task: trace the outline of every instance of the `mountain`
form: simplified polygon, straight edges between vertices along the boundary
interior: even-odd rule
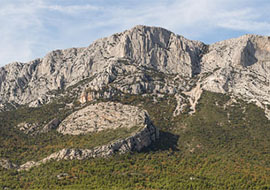
[[[50,53],[42,59],[38,59],[25,64],[21,63],[13,63],[1,68],[0,74],[1,78],[0,84],[1,103],[4,104],[8,102],[12,102],[16,104],[25,104],[32,103],[33,107],[41,103],[47,103],[53,96],[47,95],[51,90],[65,89],[83,80],[88,79],[94,80],[91,84],[89,80],[89,87],[98,90],[112,82],[120,75],[119,78],[132,72],[138,74],[137,78],[142,78],[140,71],[152,69],[168,74],[177,74],[181,73],[181,76],[190,76],[197,72],[198,69],[201,52],[204,47],[202,43],[188,40],[180,36],[178,36],[164,29],[138,26],[122,33],[115,34],[110,37],[101,39],[96,41],[87,48],[75,48],[64,50],[57,50]],[[129,89],[118,87],[122,90],[126,91]]]
[[[106,87],[112,87],[121,92],[134,94],[151,93],[158,91],[172,94],[179,93],[182,91],[189,90],[190,86],[182,84],[194,76],[198,76],[205,79],[199,79],[203,89],[214,92],[227,93],[244,98],[249,101],[254,101],[268,113],[267,105],[269,104],[269,97],[268,93],[269,83],[268,79],[269,67],[267,66],[270,58],[269,49],[269,41],[268,37],[252,35],[246,35],[236,39],[227,40],[210,45],[206,45],[200,42],[188,40],[171,32],[161,28],[142,26],[137,26],[129,30],[96,41],[87,48],[75,48],[63,50],[57,50],[50,53],[42,59],[37,59],[28,63],[13,63],[1,68],[0,73],[0,83],[1,107],[5,108],[7,103],[14,105],[29,104],[34,107],[48,102],[56,96],[50,92],[61,89],[65,89],[79,83],[83,80],[87,80],[87,88],[96,92]],[[170,80],[163,83],[156,81],[154,77],[146,74],[148,72],[164,74],[166,79],[168,76],[176,77],[174,81]],[[109,89],[106,95],[111,96],[112,91]],[[177,80],[182,81],[177,84],[170,84]]]
[[[1,127],[0,138],[3,143],[0,147],[1,183],[3,188],[89,188],[160,189],[198,188],[203,189],[239,189],[270,188],[270,179],[267,175],[270,168],[268,160],[270,132],[269,128],[270,110],[269,78],[270,68],[270,36],[246,35],[237,38],[223,41],[208,45],[198,41],[189,40],[162,28],[139,25],[123,32],[97,40],[87,47],[52,51],[42,58],[26,63],[12,63],[0,68],[0,109]],[[98,172],[88,175],[85,169],[77,169],[82,165],[89,169],[88,162],[94,163]],[[106,169],[100,166],[105,164],[110,168],[111,164],[117,166],[109,170],[119,177],[115,180]],[[40,175],[40,170],[47,171],[33,183],[33,175]],[[12,175],[26,180],[13,182]],[[154,182],[150,183],[148,176],[153,177]],[[167,175],[176,174],[170,180]],[[93,183],[92,179],[98,179],[98,183]],[[49,178],[49,173],[53,174],[53,178]],[[124,170],[117,174],[117,169]],[[101,176],[106,177],[106,183]],[[125,164],[126,168],[119,163]]]

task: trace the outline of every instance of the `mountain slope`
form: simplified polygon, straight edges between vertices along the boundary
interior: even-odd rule
[[[0,168],[0,187],[8,187],[18,189],[32,189],[36,188],[47,189],[77,189],[82,188],[96,189],[100,188],[105,189],[115,188],[120,189],[192,189],[266,189],[270,187],[269,142],[269,122],[265,116],[263,110],[252,104],[247,104],[240,100],[232,100],[229,96],[208,92],[204,92],[197,106],[196,113],[191,116],[186,112],[176,117],[172,116],[176,105],[173,96],[158,98],[156,102],[154,98],[135,95],[120,96],[111,101],[134,105],[141,105],[147,110],[154,123],[160,130],[160,140],[142,152],[115,156],[107,159],[99,158],[82,160],[78,161],[74,160],[70,161],[66,160],[44,164],[26,171],[17,172],[13,170],[5,170]],[[64,140],[50,133],[41,136],[12,139],[12,135],[1,143],[7,141],[7,157],[17,159],[12,154],[22,148],[22,153],[16,153],[24,159],[23,152],[33,156],[33,146],[40,147],[40,151],[44,154],[50,146],[55,146]],[[71,139],[73,148],[90,140],[89,136]],[[51,136],[49,146],[43,147],[39,145],[49,141],[47,135]],[[61,174],[68,174],[65,178],[57,177]],[[105,135],[101,138],[108,138],[111,134]],[[25,142],[29,140],[29,145]]]
[[[228,93],[244,99],[250,102],[254,102],[259,106],[265,109],[266,114],[268,118],[270,117],[268,109],[270,102],[269,86],[270,58],[270,37],[253,35],[246,35],[239,38],[225,41],[210,45],[209,52],[203,57],[202,66],[202,72],[206,73],[211,72],[212,74],[204,80],[204,89],[209,91],[223,93]]]
[[[12,63],[0,68],[0,128],[0,165],[0,187],[18,188],[69,189],[87,188],[118,189],[257,189],[270,189],[270,180],[269,149],[270,145],[269,120],[269,82],[270,40],[267,36],[248,35],[207,45],[201,42],[189,40],[162,28],[139,25],[133,28],[96,41],[87,47],[53,51],[43,58],[27,63]],[[115,155],[108,158],[100,158],[104,155]]]
[[[261,107],[265,109],[268,116],[269,94],[269,69],[268,64],[270,55],[269,50],[270,41],[267,37],[252,35],[248,35],[237,38],[216,43],[209,46],[197,41],[191,41],[161,28],[142,26],[137,26],[129,30],[96,41],[87,48],[75,48],[64,50],[57,50],[50,53],[43,58],[25,64],[17,63],[10,64],[0,69],[0,92],[2,109],[6,108],[8,102],[13,105],[20,104],[29,104],[35,107],[48,102],[56,96],[49,92],[65,89],[87,79],[87,87],[93,91],[102,91],[109,86],[123,93],[130,93],[134,94],[163,92],[173,94],[188,91],[191,85],[186,85],[191,77],[197,75],[204,79],[199,82],[203,89],[214,92],[227,93],[255,102]],[[110,87],[105,96],[109,97],[114,94]],[[158,81],[157,77],[149,76],[148,73],[153,73],[160,76]],[[80,93],[86,86],[81,86]]]
[[[57,50],[50,53],[42,59],[38,59],[28,63],[13,63],[1,68],[0,73],[0,87],[1,103],[12,102],[20,104],[26,104],[38,99],[40,103],[45,103],[52,97],[46,93],[52,90],[64,89],[69,86],[73,85],[84,79],[98,75],[97,83],[92,85],[100,87],[106,85],[114,79],[114,67],[118,65],[118,60],[122,58],[130,64],[135,65],[135,69],[144,67],[154,69],[166,73],[180,73],[184,76],[190,76],[197,72],[198,59],[204,46],[202,43],[188,40],[164,29],[160,28],[154,28],[142,26],[138,26],[122,33],[116,34],[96,41],[87,48],[75,48],[63,50]],[[121,68],[119,72],[129,72]]]

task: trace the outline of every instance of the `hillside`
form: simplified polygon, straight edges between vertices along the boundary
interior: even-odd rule
[[[270,172],[269,157],[270,137],[269,106],[270,40],[267,36],[248,35],[207,45],[201,42],[189,40],[162,28],[143,26],[137,26],[131,29],[96,41],[87,47],[53,51],[42,58],[26,63],[12,63],[0,68],[0,137],[1,141],[0,150],[0,187],[15,189],[76,189],[80,188],[95,189],[270,189]]]

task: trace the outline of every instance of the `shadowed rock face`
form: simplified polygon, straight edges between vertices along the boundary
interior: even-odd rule
[[[247,44],[244,48],[241,54],[240,60],[240,64],[245,67],[250,66],[256,63],[257,61],[258,63],[258,59],[255,57],[256,51],[256,50],[253,43],[249,40],[248,39]]]

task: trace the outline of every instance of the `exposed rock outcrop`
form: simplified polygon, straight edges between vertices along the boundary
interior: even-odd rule
[[[83,91],[81,95],[79,100],[81,104],[82,102],[82,104],[88,102],[89,102],[93,100],[93,97],[90,92]]]
[[[115,140],[107,144],[90,149],[82,149],[66,148],[54,153],[47,157],[37,162],[33,161],[29,161],[22,165],[18,166],[18,170],[27,170],[33,167],[53,160],[57,161],[62,160],[83,159],[99,157],[107,157],[117,153],[121,154],[132,151],[139,151],[148,146],[159,138],[159,131],[152,123],[146,111],[134,106],[119,104],[121,103],[107,102],[103,102],[95,104],[89,105],[73,113],[60,123],[59,119],[54,119],[44,126],[41,132],[47,132],[50,130],[54,129],[59,125],[57,131],[64,134],[75,135],[101,131],[107,129],[116,129],[120,127],[125,128],[130,128],[137,127],[125,138],[123,137]]]
[[[184,92],[188,92],[197,84],[190,84],[191,79],[197,74],[200,78],[200,89],[214,92],[227,93],[252,102],[265,109],[266,114],[270,117],[268,109],[270,102],[270,65],[270,38],[266,36],[248,35],[207,45],[200,42],[187,39],[162,28],[143,26],[139,25],[131,29],[96,41],[86,48],[74,48],[63,50],[56,50],[47,54],[44,58],[35,60],[28,63],[12,63],[0,68],[0,110],[5,110],[5,104],[9,103],[13,105],[29,103],[30,107],[36,107],[49,102],[60,94],[50,93],[54,90],[63,90],[76,84],[80,86],[77,91],[78,99],[82,104],[100,98],[109,99],[118,93],[139,94],[180,94]],[[190,102],[193,111],[196,102]]]
[[[200,42],[188,40],[169,31],[161,28],[142,26],[137,26],[129,30],[115,34],[109,37],[97,40],[87,48],[74,48],[63,50],[56,50],[47,54],[44,58],[35,60],[28,63],[12,63],[0,68],[0,103],[10,102],[12,101],[19,104],[25,104],[30,103],[30,106],[38,106],[49,101],[55,96],[47,93],[52,90],[64,89],[79,82],[84,79],[94,77],[94,84],[91,88],[99,88],[113,81],[117,77],[113,65],[117,64],[120,58],[125,58],[129,60],[128,63],[135,65],[130,69],[137,70],[137,67],[155,69],[168,74],[179,74],[182,76],[191,76],[200,71],[199,62],[202,51],[205,45]],[[131,88],[137,88],[136,86]]]
[[[121,154],[126,153],[132,151],[140,151],[144,148],[148,146],[159,138],[159,133],[158,129],[154,126],[148,118],[145,125],[145,126],[138,131],[131,134],[131,136],[124,139],[120,139],[103,146],[96,147],[93,149],[62,149],[61,151],[54,153],[38,162],[30,161],[20,166],[19,167],[18,171],[24,170],[28,170],[33,167],[46,163],[50,161],[71,160],[76,159],[80,160],[89,158],[102,157],[107,157],[117,153]]]
[[[67,173],[61,173],[57,175],[57,179],[61,179],[60,180],[62,179],[66,179],[64,178],[71,176]]]
[[[37,132],[39,124],[38,126],[38,123],[29,123],[23,122],[19,124],[18,123],[17,127],[19,130],[26,134],[34,134],[32,133]]]
[[[0,166],[6,169],[16,169],[18,166],[15,164],[6,159],[0,159]]]
[[[228,93],[238,97],[239,98],[254,102],[259,106],[265,109],[267,115],[270,119],[267,107],[267,105],[270,105],[270,82],[269,84],[270,76],[270,38],[265,36],[250,35],[246,35],[239,38],[227,40],[210,45],[209,49],[209,53],[205,54],[202,59],[202,73],[209,75],[203,81],[203,89],[214,92],[224,93]]]
[[[247,100],[256,102],[267,111],[267,107],[270,103],[269,93],[270,89],[269,84],[270,38],[254,35],[246,35],[239,38],[222,41],[208,46],[200,42],[188,40],[169,31],[158,27],[137,26],[131,29],[96,41],[87,48],[74,48],[63,50],[57,50],[50,53],[42,59],[37,59],[28,63],[13,63],[0,68],[0,104],[11,102],[22,104],[30,103],[33,108],[48,102],[57,95],[48,93],[52,90],[64,89],[86,79],[93,79],[82,89],[90,89],[90,91],[81,91],[80,102],[84,103],[97,98],[110,98],[116,94],[115,89],[122,93],[140,94],[147,93],[161,94],[165,93],[174,94],[184,91],[189,91],[192,86],[187,84],[192,76],[198,74],[204,78],[200,81],[203,89],[214,92],[229,93]],[[171,82],[176,74],[181,81]],[[109,89],[104,90],[109,85]]]
[[[203,91],[201,88],[201,84],[199,83],[197,83],[196,86],[189,91],[187,92],[183,92],[184,94],[188,96],[189,104],[190,102],[190,107],[191,109],[190,114],[192,114],[196,112],[196,106],[198,102],[198,101],[200,98]]]
[[[148,114],[143,110],[138,108],[138,107],[111,102],[103,102],[96,104],[90,105],[84,108],[73,113],[64,120],[62,121],[57,130],[60,133],[73,135],[84,134],[90,132],[94,132],[101,131],[107,129],[116,129],[120,127],[130,128],[136,126],[143,126],[148,118]]]
[[[44,126],[40,132],[41,133],[46,133],[57,128],[61,122],[59,119],[56,118],[52,120]]]

